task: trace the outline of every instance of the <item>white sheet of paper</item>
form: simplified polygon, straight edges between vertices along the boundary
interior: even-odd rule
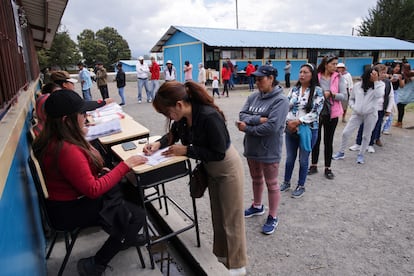
[[[157,151],[151,155],[149,156],[147,156],[143,153],[139,153],[139,155],[141,155],[147,158],[149,160],[145,163],[152,166],[153,166],[157,165],[171,158],[165,156],[161,154],[167,150],[168,150],[168,147],[163,149]]]

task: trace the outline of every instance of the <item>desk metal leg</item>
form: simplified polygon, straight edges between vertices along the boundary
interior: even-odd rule
[[[195,226],[196,236],[197,243],[197,247],[201,247],[200,240],[199,229],[198,218],[196,204],[196,199],[194,198],[192,198],[193,209],[194,215],[194,222],[193,222]]]
[[[167,216],[169,213],[168,209],[167,200],[165,188],[165,184],[163,182],[162,186],[162,190],[164,198],[164,202],[166,213]]]
[[[148,218],[147,210],[145,205],[145,201],[144,188],[140,185],[138,185],[139,195],[140,193],[141,200],[145,214],[144,229],[145,235],[146,233],[147,250],[149,254],[151,267],[153,269],[155,268],[155,264],[153,256],[151,250],[151,241],[149,227],[148,222],[149,216]]]

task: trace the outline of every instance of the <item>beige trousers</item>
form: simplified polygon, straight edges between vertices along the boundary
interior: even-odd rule
[[[238,153],[231,144],[223,161],[208,162],[205,166],[209,176],[208,186],[212,216],[212,221],[214,233],[213,252],[217,257],[227,257],[227,269],[245,267],[247,263],[246,239],[243,200],[244,174],[242,161]]]

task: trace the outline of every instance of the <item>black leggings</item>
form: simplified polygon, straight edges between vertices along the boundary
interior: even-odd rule
[[[312,164],[315,165],[318,163],[319,154],[320,150],[321,134],[322,126],[324,129],[324,149],[325,167],[329,168],[331,165],[332,156],[333,152],[333,141],[334,135],[338,121],[338,118],[331,119],[330,116],[320,116],[319,121],[318,137],[312,151]]]
[[[397,104],[398,114],[398,120],[396,120],[400,123],[402,123],[403,118],[405,113],[405,108],[406,104],[399,103]]]
[[[47,207],[50,218],[54,226],[59,229],[73,229],[77,227],[81,227],[102,226],[102,219],[99,213],[102,209],[103,205],[103,198],[91,199],[84,197],[80,199],[71,201],[47,201]],[[95,263],[103,265],[107,265],[114,256],[122,249],[125,244],[134,244],[138,233],[144,224],[145,214],[143,210],[138,206],[126,201],[125,203],[132,215],[126,230],[124,243],[123,243],[118,239],[110,235],[103,245],[98,251],[95,256]]]

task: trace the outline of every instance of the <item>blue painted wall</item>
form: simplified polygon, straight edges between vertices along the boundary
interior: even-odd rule
[[[37,194],[33,183],[27,161],[29,154],[29,147],[26,134],[29,128],[31,114],[28,114],[24,127],[20,136],[16,152],[14,157],[0,202],[0,275],[47,275],[45,255],[45,249],[46,245],[43,233],[37,198]]]
[[[163,56],[164,56],[164,62],[171,60],[177,71],[177,80],[183,82],[184,80],[184,74],[183,70],[185,61],[188,60],[193,66],[192,76],[193,80],[197,81],[198,75],[198,64],[203,61],[203,52],[202,43],[190,36],[181,32],[176,32],[165,44]],[[192,43],[197,42],[194,44]]]

